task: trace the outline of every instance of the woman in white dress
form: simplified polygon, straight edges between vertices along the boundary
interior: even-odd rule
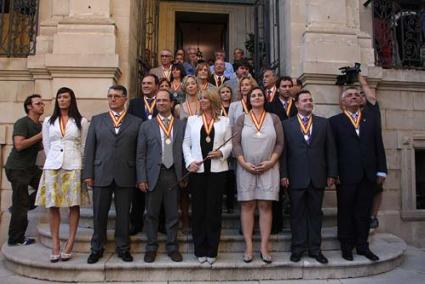
[[[43,144],[46,156],[46,160],[43,168],[43,172],[36,198],[36,205],[42,206],[48,208],[49,212],[49,219],[52,238],[52,253],[50,257],[50,262],[58,262],[61,258],[64,262],[72,257],[72,250],[75,239],[80,213],[80,205],[87,205],[89,201],[87,190],[82,190],[81,183],[82,158],[84,151],[84,147],[88,126],[87,118],[82,117],[78,109],[75,94],[71,89],[63,87],[59,89],[56,96],[54,110],[52,116],[45,118],[42,128]],[[60,208],[69,207],[69,236],[60,254],[60,247],[59,231],[60,223]]]

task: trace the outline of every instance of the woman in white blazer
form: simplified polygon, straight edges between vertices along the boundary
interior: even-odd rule
[[[192,231],[195,251],[195,255],[201,263],[208,261],[211,265],[216,260],[221,230],[222,197],[225,186],[228,167],[227,159],[231,153],[232,149],[231,140],[218,150],[215,150],[231,137],[231,128],[227,117],[219,116],[221,108],[221,103],[220,98],[217,92],[206,90],[201,93],[200,105],[201,111],[200,115],[192,116],[188,118],[183,146],[183,150],[186,167],[191,173],[190,186],[192,198]],[[205,162],[201,163],[207,156],[208,158]]]
[[[54,111],[51,117],[46,117],[43,123],[42,130],[43,144],[46,156],[46,160],[43,168],[43,172],[36,198],[36,205],[42,206],[49,209],[49,219],[52,238],[52,253],[50,257],[50,262],[56,262],[60,260],[66,261],[73,257],[71,253],[75,239],[80,214],[79,206],[88,204],[89,200],[87,191],[81,189],[81,180],[82,158],[84,151],[84,147],[88,126],[87,119],[83,118],[78,110],[75,94],[71,89],[63,87],[58,90],[55,101]],[[69,207],[69,236],[61,254],[60,251],[59,227],[60,225],[60,207]]]

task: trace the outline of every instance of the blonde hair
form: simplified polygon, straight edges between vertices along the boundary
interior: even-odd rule
[[[221,110],[221,99],[217,91],[215,90],[208,89],[201,91],[201,97],[204,97],[210,101],[211,107],[211,113],[214,119],[214,120],[218,120]],[[201,109],[200,113],[201,115],[203,114],[203,110]]]
[[[240,79],[238,85],[238,100],[240,100],[242,99],[241,88],[241,83],[245,80],[249,80],[251,84],[251,90],[256,87],[258,87],[258,85],[255,79],[254,79],[250,76],[245,76]]]
[[[185,94],[185,96],[187,96],[187,92],[186,90],[189,78],[194,80],[197,87],[197,92],[196,97],[199,99],[200,96],[199,95],[200,87],[198,81],[194,75],[188,75],[184,77],[182,83],[182,90]]]
[[[206,67],[208,71],[208,79],[211,75],[211,72],[209,66],[206,62],[201,62],[203,63],[199,63],[196,67],[195,74],[196,78],[198,76],[198,72],[204,67]]]
[[[232,100],[233,92],[232,88],[230,86],[222,84],[218,89],[218,93],[221,100],[221,91],[226,88],[227,89],[230,91],[231,98],[229,99]]]

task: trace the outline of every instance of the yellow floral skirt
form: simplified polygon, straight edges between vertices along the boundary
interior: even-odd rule
[[[90,204],[88,192],[85,186],[82,187],[81,176],[81,170],[68,170],[60,169],[58,170],[44,170],[40,181],[35,204],[41,206],[48,208],[53,207],[63,207],[82,206],[86,206]]]

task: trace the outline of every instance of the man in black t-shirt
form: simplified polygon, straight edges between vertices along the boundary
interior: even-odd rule
[[[31,238],[25,238],[25,233],[28,223],[27,213],[31,206],[31,198],[28,191],[28,186],[30,185],[37,190],[42,171],[36,165],[36,160],[38,152],[42,149],[42,133],[41,135],[42,126],[39,120],[44,111],[44,104],[40,95],[35,94],[26,98],[24,102],[24,108],[27,115],[15,122],[13,132],[13,147],[5,165],[6,175],[12,186],[12,197],[11,218],[9,226],[9,231],[8,244],[12,246],[15,245],[28,245],[34,243],[35,240]]]

